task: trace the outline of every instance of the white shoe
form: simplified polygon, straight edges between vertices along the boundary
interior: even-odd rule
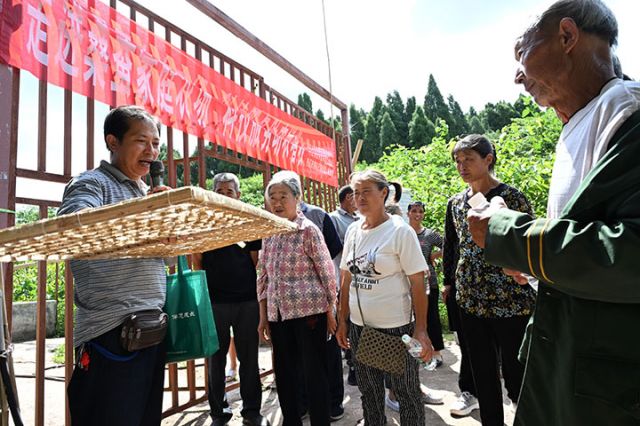
[[[439,394],[435,392],[430,389],[426,388],[427,389],[423,389],[422,399],[424,404],[433,405],[440,405],[444,404],[442,395]]]
[[[388,393],[385,397],[385,405],[393,411],[398,412],[399,412],[400,408],[400,405],[398,401],[397,400],[395,401],[390,399]]]
[[[463,392],[457,400],[451,405],[450,410],[450,414],[454,416],[463,417],[470,415],[472,411],[479,408],[479,404],[477,398],[468,392]]]

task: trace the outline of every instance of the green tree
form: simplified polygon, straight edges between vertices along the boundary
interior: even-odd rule
[[[450,127],[451,119],[449,109],[438,87],[434,77],[431,74],[429,77],[427,94],[424,101],[424,112],[426,117],[430,120],[435,123],[438,118],[444,119]]]
[[[409,147],[416,148],[428,145],[435,135],[435,127],[432,122],[427,119],[421,107],[417,106],[413,114],[411,122],[409,124]]]
[[[408,142],[408,122],[405,118],[405,105],[398,91],[395,91],[387,95],[387,110],[396,130],[398,143],[406,146]]]
[[[477,115],[474,115],[469,121],[469,133],[474,134],[484,134],[485,130],[483,126],[481,121]]]
[[[373,116],[379,126],[381,120],[384,113],[385,107],[380,97],[376,96],[374,99],[374,102],[371,110],[369,114],[369,116]]]
[[[461,108],[458,102],[454,99],[453,95],[449,95],[447,99],[451,118],[451,122],[449,122],[450,128],[450,132],[452,136],[457,136],[466,133],[468,133],[469,125]]]
[[[416,109],[417,104],[416,102],[416,98],[414,97],[409,97],[406,103],[404,116],[405,122],[410,123],[413,118],[413,115]],[[423,113],[424,115],[424,111],[423,109]]]
[[[380,140],[380,124],[384,108],[385,108],[381,98],[376,96],[371,110],[367,116],[365,122],[365,127],[364,142],[360,156],[361,160],[369,163],[377,161],[382,154],[382,146]]]
[[[511,122],[512,119],[519,117],[518,113],[512,105],[504,101],[501,101],[496,104],[488,103],[480,114],[484,128],[488,131],[496,131],[500,130]]]
[[[301,107],[308,112],[312,114],[313,110],[312,101],[309,95],[305,92],[303,93],[298,95],[298,99],[297,104]]]
[[[358,140],[363,139],[364,141],[365,129],[365,125],[366,113],[361,109],[357,109],[354,104],[351,104],[349,111],[350,136],[352,145],[352,153],[355,148],[355,144],[356,144]]]
[[[380,131],[380,143],[383,150],[394,145],[398,145],[400,141],[398,133],[396,128],[394,124],[389,111],[386,111],[383,115],[381,122]]]

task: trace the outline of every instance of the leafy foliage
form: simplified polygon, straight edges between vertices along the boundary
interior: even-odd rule
[[[264,206],[263,174],[259,173],[249,177],[240,179],[241,200],[256,207],[261,208]]]
[[[561,130],[561,124],[552,110],[542,112],[536,108],[529,109],[525,107],[522,112],[527,116],[514,119],[512,123],[504,127],[501,132],[488,135],[495,144],[497,157],[496,172],[498,179],[519,189],[527,196],[538,216],[543,216],[546,209],[548,188],[554,156],[556,142]],[[381,171],[390,179],[399,181],[412,192],[413,199],[425,202],[425,225],[443,232],[447,199],[465,187],[456,170],[450,154],[455,140],[449,140],[449,130],[444,120],[439,119],[436,128],[436,134],[429,145],[416,148],[397,146],[387,150],[379,162],[370,166]],[[530,106],[534,106],[529,99]]]

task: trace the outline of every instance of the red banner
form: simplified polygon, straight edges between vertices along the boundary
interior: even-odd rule
[[[247,155],[333,186],[337,186],[336,146],[332,139],[260,98],[103,3],[91,0],[0,0],[2,5],[0,25],[0,61],[30,72],[40,79],[110,105],[135,104],[140,105],[159,118],[164,124]]]

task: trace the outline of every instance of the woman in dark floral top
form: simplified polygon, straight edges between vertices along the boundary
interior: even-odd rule
[[[532,313],[535,301],[535,290],[527,284],[521,286],[501,268],[485,263],[483,250],[472,241],[466,219],[470,207],[467,200],[480,191],[489,200],[496,196],[502,197],[509,208],[532,214],[531,206],[524,195],[516,189],[498,181],[493,173],[496,157],[491,141],[481,135],[469,135],[457,143],[452,153],[459,174],[468,185],[467,189],[449,199],[446,213],[444,254],[445,286],[455,285],[457,304],[460,310],[460,318],[472,369],[483,425],[503,425],[504,417],[497,355],[501,356],[502,373],[509,398],[516,404],[518,398],[524,370],[524,366],[517,361],[517,354],[529,317]]]

